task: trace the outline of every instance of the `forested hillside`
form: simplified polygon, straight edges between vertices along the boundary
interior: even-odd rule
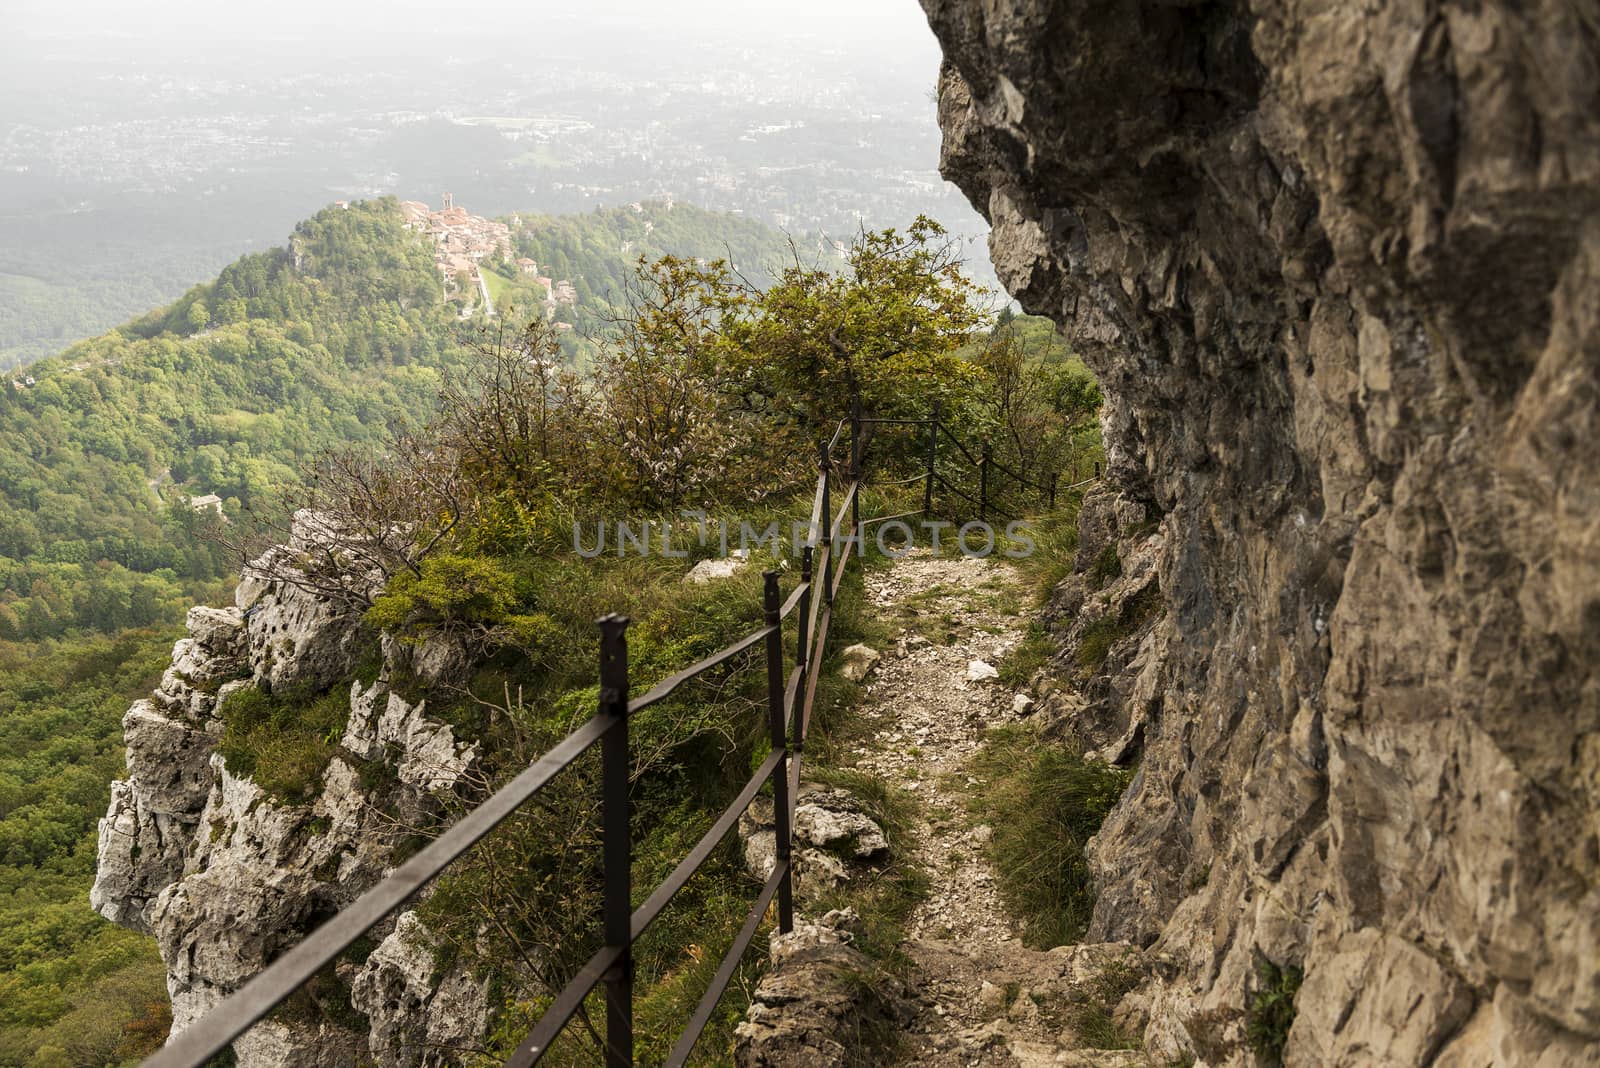
[[[188,497],[216,494],[228,515],[263,506],[297,477],[299,467],[331,446],[382,440],[399,421],[418,422],[433,410],[443,378],[458,362],[475,329],[446,304],[427,239],[404,229],[391,201],[323,212],[298,226],[287,247],[243,258],[171,306],[36,365],[0,389],[0,472],[0,639],[24,641],[170,621],[226,573],[228,563],[189,534],[195,519]],[[556,309],[557,320],[580,325],[566,342],[574,354],[605,321],[638,257],[667,254],[708,259],[728,255],[762,276],[789,252],[783,236],[750,221],[694,209],[651,204],[572,217],[528,217],[513,232],[518,254],[532,257],[554,278],[572,281],[579,300]],[[506,304],[533,314],[544,290],[508,283]]]
[[[764,287],[797,258],[803,263],[839,266],[842,261],[833,246],[812,235],[783,235],[753,220],[679,204],[644,202],[637,205],[601,209],[586,215],[513,217],[512,224],[513,260],[486,264],[485,274],[497,304],[525,312],[542,304],[547,292],[535,279],[542,276],[554,282],[571,281],[576,301],[551,308],[553,320],[570,328],[561,338],[564,351],[585,364],[595,355],[594,334],[605,332],[617,311],[625,304],[636,264],[666,255],[701,261],[727,260],[752,286]],[[536,276],[520,270],[514,261],[519,258],[532,259],[538,267]]]
[[[187,497],[216,493],[235,514],[294,478],[297,465],[336,442],[372,440],[386,432],[395,418],[428,410],[456,344],[429,253],[386,204],[325,212],[299,226],[288,247],[246,257],[169,307],[28,369],[33,386],[16,377],[0,396],[0,639],[36,640],[83,629],[109,631],[173,620],[195,593],[224,575],[227,563],[189,535]]]

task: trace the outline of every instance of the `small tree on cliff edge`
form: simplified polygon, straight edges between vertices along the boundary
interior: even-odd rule
[[[727,331],[739,362],[751,377],[764,381],[771,402],[816,427],[845,416],[859,397],[865,412],[877,415],[924,415],[936,397],[964,396],[978,372],[957,354],[985,318],[980,289],[962,271],[958,245],[937,222],[921,215],[903,232],[893,229],[861,233],[847,254],[847,270],[838,273],[794,263],[754,303],[754,314]]]

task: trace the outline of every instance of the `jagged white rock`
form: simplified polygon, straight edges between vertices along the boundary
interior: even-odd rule
[[[350,902],[390,867],[396,826],[414,825],[426,816],[429,792],[453,786],[477,759],[477,746],[459,741],[450,727],[426,716],[426,700],[405,700],[382,682],[351,686],[351,711],[342,743],[351,755],[330,760],[313,799],[297,806],[275,802],[253,781],[232,772],[215,749],[224,727],[216,715],[219,703],[240,686],[338,683],[349,670],[359,643],[355,620],[282,575],[313,544],[319,530],[301,514],[292,547],[272,550],[242,582],[237,607],[194,609],[159,688],[124,717],[129,778],[112,786],[110,807],[99,828],[97,873],[90,903],[108,919],[154,935],[167,969],[176,1035],[303,936],[326,910]],[[387,1051],[368,1048],[367,1037],[328,1023],[268,1021],[235,1045],[242,1068],[335,1068],[373,1056],[392,1064]],[[451,1041],[480,1029],[487,1007],[469,980],[446,975],[427,1001],[447,1018],[427,1024],[433,1037]],[[395,772],[369,790],[354,764],[357,759],[388,764]],[[386,656],[379,679],[393,677],[400,669]],[[417,677],[410,659],[399,666]]]
[[[368,1049],[385,1064],[405,1068],[415,1066],[454,1063],[449,1051],[471,1049],[481,1045],[488,1014],[488,980],[475,980],[467,969],[452,967],[442,980],[435,980],[436,959],[429,945],[426,927],[413,910],[399,915],[393,930],[373,952],[351,982],[352,1006],[369,1017]]]

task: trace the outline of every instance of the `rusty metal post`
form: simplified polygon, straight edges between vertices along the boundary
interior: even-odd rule
[[[935,465],[940,408],[940,402],[935,399],[930,420],[926,462],[926,477],[923,507],[924,514],[931,515],[936,469]]]
[[[989,441],[985,440],[981,446],[979,516],[980,520],[986,521],[987,514],[989,471],[991,459],[991,446]]]
[[[863,468],[864,452],[862,440],[863,418],[860,398],[858,393],[852,399],[852,452],[851,463],[852,479],[855,485],[855,491],[852,497],[851,522],[851,537],[855,538],[860,536],[860,495],[863,478]],[[856,551],[861,552],[859,544]]]
[[[822,494],[822,526],[821,539],[827,562],[822,572],[822,583],[825,607],[831,608],[833,600],[833,590],[829,575],[833,569],[832,534],[834,517],[831,508],[832,463],[829,443],[825,441],[821,445],[819,459],[819,471],[823,477]]]
[[[772,772],[776,861],[784,870],[778,888],[779,932],[788,933],[793,929],[790,810],[784,696],[783,660],[778,572],[765,571],[763,601],[765,622],[770,629],[766,639],[770,738],[773,751],[781,754]]]
[[[604,883],[603,930],[606,946],[620,950],[618,961],[604,976],[606,1011],[606,1068],[633,1068],[631,917],[631,842],[629,785],[630,771],[628,728],[628,661],[625,631],[629,620],[613,613],[597,621],[601,630],[599,712],[615,718],[602,738],[602,815]]]
[[[811,656],[809,622],[813,593],[812,589],[814,561],[813,547],[806,545],[802,550],[801,581],[805,586],[797,607],[797,659],[801,672],[792,732],[792,750],[796,760],[800,759],[803,748],[806,723],[805,714],[805,701]]]

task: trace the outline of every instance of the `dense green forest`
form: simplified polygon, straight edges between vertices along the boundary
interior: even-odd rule
[[[87,897],[96,859],[96,820],[106,807],[109,782],[123,773],[121,718],[132,696],[150,690],[165,667],[176,628],[32,644],[0,643],[0,1064],[50,1068],[60,1065],[100,1065],[148,1053],[160,1040],[166,1021],[164,971],[151,939],[106,922],[89,909]]]
[[[390,201],[322,212],[297,228],[288,247],[245,257],[168,307],[28,368],[31,387],[17,374],[0,391],[0,483],[0,640],[34,640],[90,630],[109,632],[173,621],[192,600],[212,595],[230,563],[194,536],[188,497],[217,494],[227,515],[268,507],[305,464],[332,446],[385,441],[398,422],[420,423],[432,410],[445,377],[460,364],[475,328],[446,303],[427,239],[404,229]],[[610,302],[640,255],[710,258],[732,253],[737,260],[772,265],[788,250],[783,237],[754,223],[691,208],[651,205],[642,211],[611,208],[580,217],[528,218],[514,231],[517,250],[578,289],[578,305],[558,307],[557,320],[580,324],[564,342],[572,355],[610,316]],[[505,289],[525,314],[544,291],[519,280]]]
[[[30,641],[86,630],[111,631],[173,621],[196,594],[208,594],[230,565],[192,535],[188,495],[218,494],[234,514],[243,506],[260,506],[307,461],[334,443],[380,440],[398,417],[427,412],[439,388],[439,373],[458,348],[429,251],[386,204],[323,213],[299,226],[289,247],[246,257],[172,306],[29,368],[31,387],[19,375],[0,396],[0,589],[0,639]]]

